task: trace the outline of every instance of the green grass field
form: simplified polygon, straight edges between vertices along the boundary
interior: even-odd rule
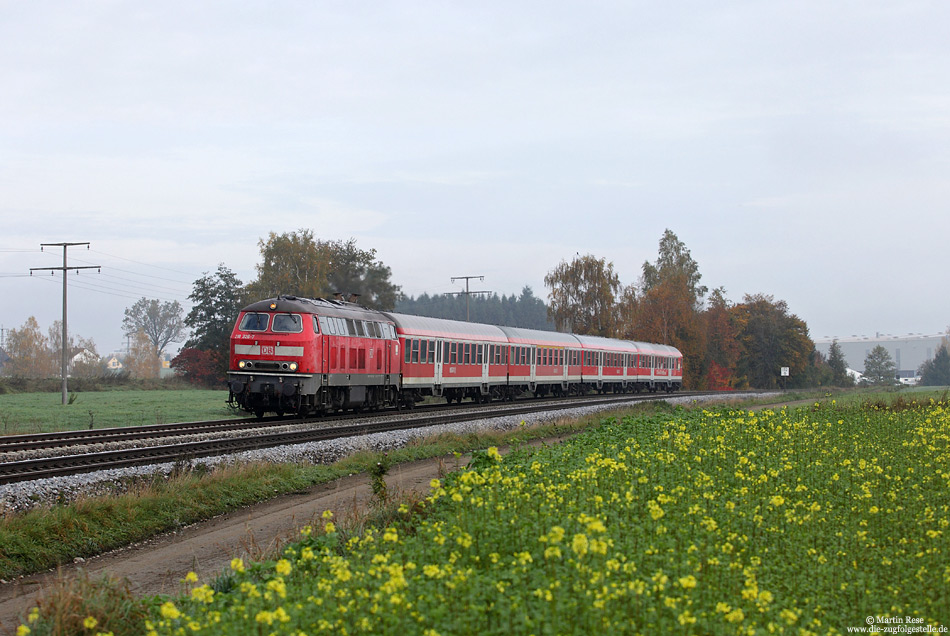
[[[83,429],[133,426],[185,421],[199,421],[221,419],[236,416],[226,404],[227,391],[185,390],[123,390],[71,393],[72,404],[63,405],[60,393],[21,393],[0,395],[0,435],[8,435]]]

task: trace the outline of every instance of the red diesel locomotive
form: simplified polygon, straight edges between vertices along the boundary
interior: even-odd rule
[[[372,310],[344,301],[281,296],[249,305],[241,311],[232,332],[229,374],[229,403],[260,417],[268,412],[304,415],[344,409],[376,409],[389,406],[410,406],[428,396],[442,397],[449,401],[469,398],[477,402],[513,398],[524,393],[566,395],[596,390],[606,392],[677,390],[682,386],[682,354],[675,348],[662,345],[414,316]]]

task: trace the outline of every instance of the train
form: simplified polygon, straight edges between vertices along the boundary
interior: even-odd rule
[[[683,356],[674,346],[417,316],[376,310],[342,300],[283,295],[246,305],[239,313],[231,334],[228,379],[230,405],[261,418],[266,414],[308,416],[337,411],[411,407],[431,396],[448,402],[510,400],[520,396],[575,395],[592,392],[613,393],[680,390],[683,380]]]

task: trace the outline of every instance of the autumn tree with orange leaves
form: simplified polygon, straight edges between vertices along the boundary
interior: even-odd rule
[[[701,386],[705,375],[706,337],[701,310],[703,297],[708,289],[700,284],[701,276],[698,263],[694,260],[683,242],[671,230],[666,230],[659,243],[658,256],[655,263],[643,262],[640,292],[632,303],[632,310],[623,313],[628,317],[620,332],[623,337],[634,340],[660,343],[674,346],[682,352],[684,357],[685,381],[690,388]]]
[[[687,387],[727,390],[750,386],[765,388],[776,387],[782,366],[790,367],[792,376],[789,386],[802,386],[812,377],[804,371],[814,347],[804,321],[789,312],[787,304],[764,294],[746,295],[742,304],[730,304],[723,287],[717,288],[706,298],[708,288],[702,284],[699,266],[685,245],[669,228],[661,237],[656,262],[644,262],[639,285],[622,287],[612,263],[590,255],[563,262],[546,276],[545,283],[551,288],[549,314],[559,330],[670,345],[680,350],[684,357],[685,382]]]
[[[719,287],[712,292],[703,315],[706,338],[706,388],[712,390],[727,390],[737,388],[735,371],[740,355],[740,349],[730,311],[731,305],[726,297],[724,288]]]

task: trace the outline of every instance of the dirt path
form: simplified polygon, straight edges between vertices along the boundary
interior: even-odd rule
[[[366,506],[373,498],[369,478],[365,475],[355,475],[327,484],[313,487],[306,492],[285,496],[187,527],[175,533],[160,536],[136,545],[63,567],[61,571],[68,576],[84,569],[94,579],[106,574],[128,580],[132,590],[138,595],[179,592],[181,579],[190,571],[195,571],[204,582],[229,566],[231,558],[248,554],[254,556],[295,536],[301,527],[320,517],[325,510],[332,510],[337,520],[353,515]],[[22,578],[0,586],[0,634],[13,634],[43,588],[56,579],[57,572],[47,572]],[[393,492],[427,493],[431,479],[439,477],[441,470],[453,470],[460,461],[452,456],[392,466],[386,478],[387,487]]]

